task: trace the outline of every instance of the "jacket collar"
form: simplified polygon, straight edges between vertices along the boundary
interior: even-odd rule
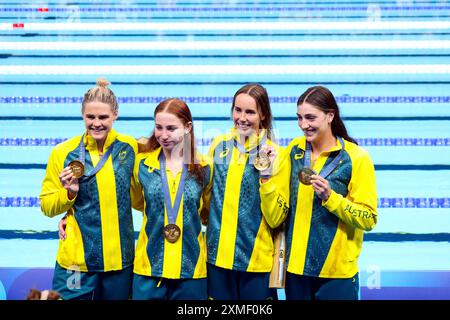
[[[144,161],[144,163],[146,166],[158,169],[160,169],[159,156],[162,151],[162,149],[163,148],[159,147],[158,148],[148,153],[147,152],[146,158]]]
[[[257,145],[259,145],[266,135],[266,129],[261,129],[261,130],[258,136],[255,132],[251,135],[249,137],[245,142],[244,146],[247,151],[254,149]],[[241,137],[236,128],[232,128],[231,131],[231,135],[233,139],[235,139],[238,143],[242,144],[241,139]]]
[[[343,147],[340,142],[339,139],[336,139],[336,145],[327,151],[323,152],[324,154],[328,154],[332,152],[341,150]],[[306,137],[304,136],[302,136],[298,144],[298,148],[303,149],[301,150],[306,150]]]
[[[103,151],[107,150],[116,139],[118,135],[118,133],[113,129],[111,129],[108,133],[103,147]],[[96,141],[92,136],[88,135],[87,131],[86,130],[84,138],[84,142],[86,146],[86,149],[90,151],[95,150],[97,150],[97,145]]]

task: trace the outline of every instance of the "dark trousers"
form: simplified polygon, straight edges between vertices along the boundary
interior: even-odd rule
[[[124,269],[116,271],[100,272],[83,272],[68,270],[63,268],[56,262],[53,280],[53,290],[57,291],[64,300],[128,300],[131,295],[133,269],[132,265]]]
[[[207,283],[206,278],[196,279],[171,279],[152,277],[135,274],[133,281],[133,292],[132,296],[133,300],[207,300],[207,288],[206,290]]]
[[[209,299],[218,300],[277,300],[277,290],[269,287],[269,281],[270,273],[260,272],[247,272],[231,270],[217,267],[208,263],[207,266],[208,278],[208,293]]]
[[[299,275],[287,272],[286,275],[285,291],[286,295],[286,300],[359,300],[359,275],[358,273],[351,278],[339,279],[341,278],[323,278]]]

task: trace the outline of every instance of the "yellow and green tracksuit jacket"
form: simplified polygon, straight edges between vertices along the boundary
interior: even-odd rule
[[[72,138],[58,145],[53,149],[48,162],[40,196],[41,208],[44,214],[50,217],[63,213],[68,212],[66,231],[67,237],[64,241],[60,240],[57,256],[57,261],[60,266],[67,269],[79,270],[83,272],[104,272],[114,270],[120,270],[133,264],[134,254],[134,233],[131,209],[131,200],[130,188],[133,188],[132,176],[137,152],[137,143],[134,138],[111,130],[108,134],[104,147],[105,152],[115,142],[112,153],[98,173],[80,182],[80,188],[76,198],[68,200],[67,190],[62,187],[59,178],[60,172],[73,160],[78,159],[81,135]],[[95,140],[90,135],[85,134],[86,157],[85,171],[90,172],[99,161],[101,157],[98,152]]]
[[[287,271],[295,274],[328,278],[351,278],[358,272],[357,261],[361,250],[364,231],[372,230],[377,222],[377,198],[374,165],[368,153],[363,149],[355,144],[344,140],[344,156],[335,170],[326,178],[330,185],[332,192],[328,200],[323,201],[315,195],[313,188],[309,185],[304,185],[299,182],[298,173],[304,167],[305,137],[297,137],[288,146],[284,163],[289,169],[289,176],[285,176],[285,182],[289,181],[290,187],[290,201],[286,235],[287,251]],[[312,168],[318,173],[337,156],[342,147],[338,139],[337,145],[328,151],[321,154]]]
[[[139,154],[137,159],[138,163],[134,173],[134,178],[138,181],[139,189],[135,196],[141,206],[134,207],[144,213],[143,222],[136,248],[136,256],[134,264],[134,273],[146,276],[159,277],[172,279],[206,278],[206,246],[200,215],[204,203],[203,199],[210,188],[211,167],[203,158],[200,163],[205,173],[204,180],[201,184],[194,175],[189,173],[185,181],[184,190],[176,221],[176,225],[180,227],[181,233],[180,237],[176,242],[172,243],[166,240],[163,233],[164,226],[168,224],[168,217],[165,205],[159,160],[159,156],[163,149],[159,148],[151,152]],[[166,173],[172,205],[175,200],[181,176],[181,171],[174,177],[171,171],[166,167]]]
[[[275,174],[265,183],[260,183],[260,174],[249,160],[249,154],[240,153],[234,144],[234,138],[240,143],[240,137],[236,130],[232,129],[230,133],[217,136],[213,141],[210,147],[209,155],[213,162],[213,181],[211,194],[209,219],[206,233],[208,262],[219,267],[232,270],[251,272],[270,272],[273,264],[273,250],[272,229],[280,225],[286,217],[288,207],[287,206],[287,184],[284,185],[276,181],[284,174]],[[258,145],[266,133],[264,129],[258,137],[254,136],[249,137],[244,145],[247,151],[252,149]],[[279,159],[282,155],[283,150],[273,142],[267,139],[266,144],[276,147],[278,155],[274,164],[274,173],[285,170],[279,166]]]

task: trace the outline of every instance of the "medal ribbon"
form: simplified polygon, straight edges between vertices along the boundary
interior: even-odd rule
[[[102,156],[97,165],[91,172],[83,174],[85,175],[79,179],[82,179],[90,177],[94,175],[103,167],[111,153],[112,153],[114,145],[116,141],[116,139],[110,146],[106,152]],[[82,135],[79,147],[79,160],[86,168],[85,163],[85,153],[84,134]]]
[[[166,173],[166,159],[163,151],[161,151],[160,160],[160,165],[161,177],[163,188],[164,199],[168,215],[168,220],[169,224],[175,224],[181,202],[181,199],[184,189],[185,182],[187,174],[187,165],[183,164],[181,177],[175,199],[174,206],[172,207],[170,195],[169,190],[168,181]]]
[[[244,145],[240,143],[235,139],[233,139],[234,141],[234,147],[235,147],[243,154],[248,154],[252,157],[259,153],[260,146],[262,146],[266,144],[267,137],[268,136],[264,135],[260,142],[257,145],[257,146],[252,149],[248,151],[246,150]],[[256,153],[255,151],[256,149]]]
[[[339,153],[331,163],[327,166],[323,168],[319,174],[321,177],[325,178],[338,166],[339,162],[343,157],[344,144],[344,140],[340,137],[337,137],[341,144],[342,148],[339,152]],[[304,166],[305,167],[310,167],[311,163],[311,145],[310,143],[306,141],[305,159]]]

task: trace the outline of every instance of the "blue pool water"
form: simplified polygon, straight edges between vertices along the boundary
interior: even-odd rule
[[[268,90],[274,115],[276,134],[283,146],[300,134],[295,115],[297,97],[309,86],[321,84],[330,88],[336,96],[349,132],[371,155],[375,163],[379,203],[379,223],[372,232],[367,233],[359,262],[362,299],[450,299],[450,1],[360,1],[356,0],[316,1],[270,0],[122,1],[33,1],[5,0],[0,5],[0,299],[22,299],[29,287],[45,288],[49,286],[57,248],[56,230],[59,218],[50,219],[41,214],[37,201],[47,160],[54,145],[83,131],[80,109],[82,95],[100,75],[107,77],[120,100],[119,119],[114,126],[118,131],[138,137],[148,136],[153,127],[152,116],[154,108],[163,98],[174,96],[183,98],[192,109],[199,148],[205,153],[212,137],[229,129],[231,100],[235,91],[246,82],[261,82]],[[134,212],[135,232],[141,227],[141,216]]]

